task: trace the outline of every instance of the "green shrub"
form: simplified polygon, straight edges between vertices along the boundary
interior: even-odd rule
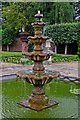
[[[15,31],[10,28],[6,26],[4,26],[2,30],[2,36],[3,40],[2,38],[2,44],[10,45],[13,41],[13,39],[14,41],[16,37],[14,36],[16,36]]]
[[[45,31],[45,35],[49,36],[49,37],[53,39],[51,40],[53,40],[55,44],[67,44],[72,43],[76,41],[79,41],[80,37],[79,39],[80,35],[79,37],[80,33],[79,34],[80,26],[80,22],[75,22],[77,23],[70,23],[58,24],[50,25],[47,27]]]
[[[34,47],[34,43],[30,42],[28,46],[28,50],[29,52],[33,52]]]
[[[80,59],[77,55],[71,56],[67,56],[57,55],[53,55],[52,57],[52,61],[53,63],[58,62],[66,62],[79,61]]]
[[[34,62],[30,60],[28,60],[22,61],[21,58],[23,57],[17,56],[2,56],[0,59],[1,61],[11,63],[17,64],[21,64],[25,65],[23,64],[32,65]]]
[[[16,52],[2,52],[0,55],[0,60],[4,62],[12,63],[17,64],[21,64],[25,65],[23,64],[32,65],[34,62],[30,60],[28,60],[22,61],[21,58],[25,58],[24,54],[23,56],[22,53]]]

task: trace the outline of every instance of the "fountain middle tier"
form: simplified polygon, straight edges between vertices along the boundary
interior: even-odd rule
[[[35,44],[35,46],[34,50],[37,52],[38,51],[42,51],[43,49],[42,48],[42,44],[45,43],[48,38],[46,35],[46,37],[38,35],[33,36],[35,37],[29,36],[28,39],[29,40],[33,43]]]
[[[18,71],[17,73],[17,77],[21,78],[25,80],[29,83],[36,85],[41,85],[42,86],[47,83],[48,83],[52,80],[54,79],[52,78],[56,78],[60,76],[60,73],[56,71],[50,71],[48,70],[35,72],[35,71],[30,70],[26,71],[24,70],[22,71]]]
[[[49,51],[49,53],[45,52],[47,53],[41,52],[37,52],[39,53],[32,52],[34,53],[24,53],[26,57],[28,57],[29,60],[37,61],[41,61],[48,60],[50,58],[51,54]]]
[[[39,35],[41,36],[38,35],[34,35],[36,36],[29,36],[28,39],[29,41],[30,39],[33,43],[37,44],[36,43],[40,44],[41,42],[41,44],[45,42],[46,42],[46,40],[50,37]]]

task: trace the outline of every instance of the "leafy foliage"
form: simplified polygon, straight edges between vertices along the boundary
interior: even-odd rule
[[[33,52],[34,46],[34,45],[31,41],[28,46],[28,50],[29,52]]]
[[[2,12],[2,16],[4,20],[3,22],[3,26],[5,26],[5,29],[4,28],[3,33],[6,33],[8,34],[10,31],[11,29],[11,35],[12,35],[12,31],[14,31],[13,33],[15,33],[15,36],[16,38],[19,33],[19,31],[20,29],[22,33],[22,27],[24,27],[25,31],[26,31],[32,34],[32,35],[34,34],[32,25],[30,24],[33,23],[35,20],[34,15],[36,14],[39,9],[44,16],[43,19],[44,22],[48,22],[49,24],[60,23],[71,22],[73,21],[74,13],[74,8],[73,4],[72,4],[69,2],[8,2],[10,3],[3,2],[2,5],[3,3]],[[8,44],[11,44],[12,42],[11,36],[10,35],[10,39],[8,35],[6,35],[6,38],[4,38],[8,40],[5,41],[4,39],[3,45],[4,43]],[[8,33],[7,30],[8,28],[9,28]],[[9,27],[7,28],[6,28],[7,25]],[[2,35],[5,36],[4,34]],[[11,38],[11,43],[10,41]]]
[[[79,31],[78,33],[80,24],[78,21],[77,23],[73,23],[59,24],[51,25],[46,28],[45,33],[47,35],[50,37],[51,37],[55,44],[65,44],[72,43],[76,41],[79,41]]]
[[[7,27],[6,28],[2,30],[2,44],[5,44],[10,45],[13,41],[15,38],[15,34],[13,30]]]
[[[67,3],[65,2],[61,3],[63,2],[55,2],[53,5],[53,9],[51,9],[50,15],[51,13],[50,17],[54,16],[53,17],[53,20],[55,20],[50,22],[53,23],[53,22],[56,23],[63,23],[72,22],[73,21],[74,11],[73,5],[71,5],[68,1]]]
[[[80,58],[76,55],[71,56],[70,54],[69,56],[67,55],[68,56],[64,55],[65,56],[59,55],[53,55],[52,57],[52,61],[53,63],[60,62],[69,62],[76,61],[80,61]]]
[[[29,29],[31,22],[35,21],[34,20],[34,16],[32,15],[36,13],[34,13],[35,11],[33,9],[36,4],[37,3],[32,3],[26,2],[28,3],[20,2],[15,2],[17,3],[14,2],[10,3],[10,5],[6,7],[3,7],[3,18],[5,19],[4,24],[6,24],[10,27],[9,28],[16,30],[18,33],[19,29],[21,29],[23,26],[25,30],[29,32]]]
[[[3,9],[3,17],[5,20],[5,24],[7,24],[12,30],[13,28],[17,31],[23,27],[24,25],[26,31],[27,29],[27,32],[32,31],[31,24],[31,23],[35,21],[34,16],[37,12],[39,9],[41,12],[42,14],[43,12],[44,18],[43,17],[44,21],[51,23],[49,24],[58,23],[62,23],[69,22],[73,21],[74,11],[73,5],[71,5],[68,1],[67,3],[65,2],[61,3],[63,2],[51,2],[53,3],[49,2],[11,2],[11,4],[10,2],[7,6],[6,3],[4,4]]]
[[[26,60],[24,55],[21,54],[23,53],[17,52],[3,52],[1,53],[2,57],[0,57],[0,60],[4,62],[6,62],[18,64],[25,64],[30,65],[34,64],[34,61],[30,60]],[[80,61],[80,57],[79,59],[78,55],[68,55],[70,56],[66,55],[59,55],[57,54],[56,56],[56,54],[52,56],[52,61],[53,63],[58,62],[69,62],[76,61]],[[23,59],[25,60],[20,60]]]
[[[60,23],[72,22],[73,20],[74,13],[74,9],[73,4],[70,4],[70,2],[46,2],[44,3],[42,2],[37,4],[38,7],[37,7],[44,15],[44,20],[45,22],[49,22],[49,24]]]
[[[25,65],[23,64],[32,65],[34,62],[31,60],[26,60],[24,55],[21,54],[23,53],[17,52],[2,52],[1,55],[3,57],[0,57],[0,61],[11,63],[18,64],[22,64]],[[25,60],[22,60],[23,59]]]

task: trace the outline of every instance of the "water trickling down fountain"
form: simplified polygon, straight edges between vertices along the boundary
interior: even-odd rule
[[[40,11],[37,12],[39,13],[35,15],[35,17],[37,20],[38,21],[32,24],[34,28],[35,32],[34,38],[33,36],[29,36],[28,39],[29,40],[31,40],[35,45],[34,52],[30,53],[25,53],[25,56],[27,56],[29,60],[33,60],[34,62],[33,70],[29,71],[19,71],[17,72],[17,76],[24,79],[28,82],[34,85],[34,88],[31,95],[28,100],[25,100],[19,103],[18,104],[24,107],[32,109],[36,111],[40,111],[46,108],[48,108],[54,105],[55,105],[59,104],[55,101],[47,99],[49,98],[45,95],[45,93],[43,89],[44,84],[48,83],[52,80],[54,79],[52,78],[57,78],[60,74],[59,72],[53,71],[45,70],[45,66],[44,68],[43,63],[44,60],[48,60],[50,58],[51,54],[51,53],[44,52],[42,48],[42,44],[46,42],[47,39],[48,41],[48,37],[42,35],[42,31],[44,26],[45,26],[45,23],[43,22],[42,21],[43,14],[40,14]]]

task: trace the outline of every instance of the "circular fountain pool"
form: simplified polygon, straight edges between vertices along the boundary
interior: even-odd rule
[[[57,101],[59,104],[57,106],[49,108],[39,112],[34,111],[27,108],[22,107],[17,104],[18,102],[24,100],[29,98],[27,97],[31,94],[33,87],[33,86],[29,84],[22,80],[18,79],[14,79],[13,81],[7,80],[9,81],[3,81],[2,84],[2,118],[78,118],[79,109],[78,108],[79,95],[73,93],[74,89],[78,89],[79,86],[75,84],[70,82],[71,83],[66,83],[62,81],[56,80],[55,82],[54,80],[50,83],[49,83],[44,86],[44,91],[45,89],[47,96],[48,94],[49,99]]]

